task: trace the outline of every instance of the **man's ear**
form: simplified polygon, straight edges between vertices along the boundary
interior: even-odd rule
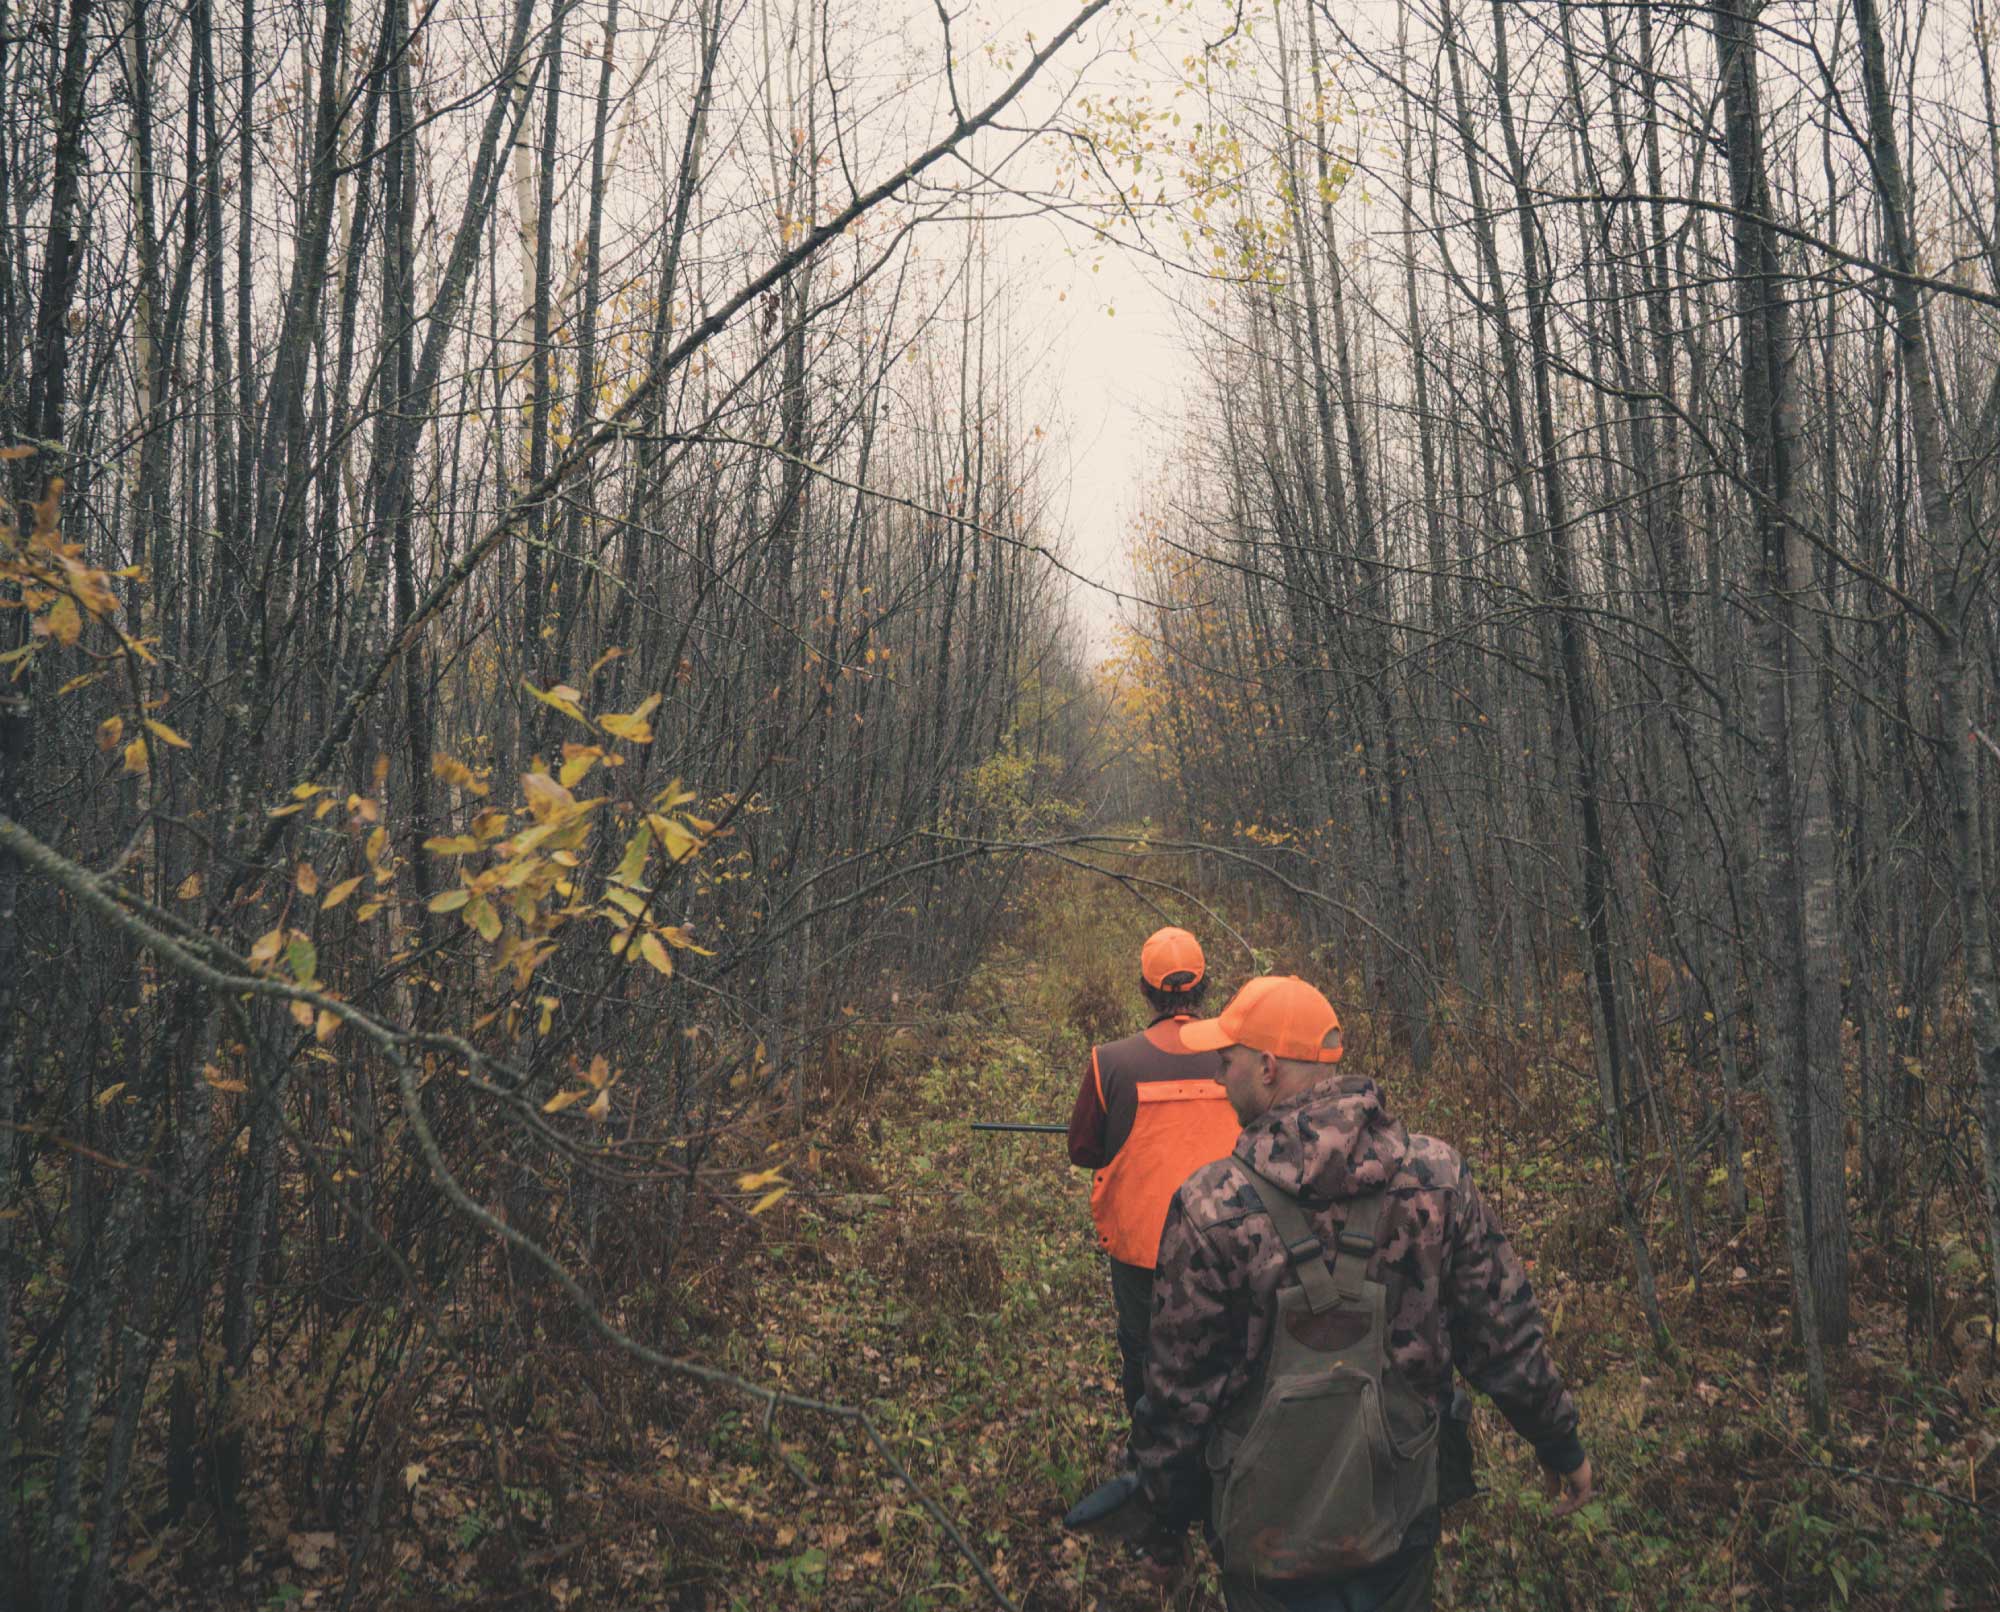
[[[1261,1053],[1260,1078],[1266,1086],[1275,1086],[1280,1074],[1279,1061],[1275,1055],[1267,1051]]]

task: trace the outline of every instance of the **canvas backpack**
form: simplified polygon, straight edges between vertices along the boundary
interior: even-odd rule
[[[1292,1281],[1281,1284],[1264,1368],[1249,1390],[1221,1418],[1206,1451],[1213,1481],[1212,1522],[1224,1573],[1256,1583],[1338,1579],[1366,1570],[1395,1554],[1412,1524],[1438,1501],[1438,1415],[1436,1405],[1387,1368],[1385,1288],[1365,1277],[1386,1198],[1378,1191],[1352,1200],[1331,1265],[1297,1198],[1245,1166],[1286,1251]]]

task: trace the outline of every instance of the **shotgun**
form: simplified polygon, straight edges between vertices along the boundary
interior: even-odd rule
[[[977,1132],[1005,1132],[1066,1134],[1068,1129],[1066,1125],[1035,1123],[991,1122],[970,1122],[970,1129]]]

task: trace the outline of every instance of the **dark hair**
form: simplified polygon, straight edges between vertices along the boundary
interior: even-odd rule
[[[1168,1015],[1198,1011],[1205,994],[1208,980],[1204,977],[1181,989],[1165,989],[1151,985],[1142,978],[1139,984],[1142,994],[1157,1014]]]

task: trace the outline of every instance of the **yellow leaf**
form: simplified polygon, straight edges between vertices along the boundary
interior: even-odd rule
[[[149,767],[149,757],[147,747],[143,738],[135,738],[125,746],[123,755],[124,769],[128,774],[141,775],[147,774]]]
[[[641,938],[641,955],[662,975],[671,978],[673,971],[671,956],[656,933],[648,932]]]
[[[321,1010],[317,1015],[314,1026],[316,1039],[322,1044],[330,1041],[340,1027],[342,1021],[338,1015],[329,1010]]]
[[[592,1056],[591,1063],[584,1077],[593,1089],[602,1090],[612,1083],[614,1077],[607,1060],[601,1053]]]
[[[671,860],[677,863],[684,861],[696,851],[700,842],[679,823],[672,819],[667,819],[667,827],[661,838]]]
[[[483,796],[488,793],[489,785],[466,764],[442,753],[434,755],[433,774],[446,782],[476,796]]]
[[[427,903],[427,910],[434,913],[447,913],[465,907],[471,898],[471,891],[463,887],[444,892],[431,898]]]
[[[753,1217],[761,1214],[770,1208],[787,1195],[790,1189],[788,1186],[778,1186],[763,1195],[751,1208],[749,1212]]]
[[[379,901],[368,901],[363,903],[357,908],[356,917],[357,923],[366,923],[379,912],[384,904]]]
[[[661,696],[655,693],[629,714],[612,713],[600,717],[599,724],[604,730],[616,737],[631,743],[642,744],[650,743],[653,736],[647,719],[661,702]]]
[[[599,747],[565,744],[562,749],[565,759],[558,775],[559,782],[566,788],[572,788],[585,777],[603,754]]]
[[[736,1183],[738,1190],[748,1192],[767,1187],[782,1180],[782,1166],[762,1171],[739,1176]]]
[[[537,999],[541,1011],[536,1032],[541,1035],[548,1034],[553,1022],[554,1015],[559,1005],[559,999],[552,996],[542,996]]]
[[[182,900],[194,900],[201,896],[203,885],[202,876],[198,872],[189,874],[176,888],[176,898]]]
[[[331,887],[321,904],[323,910],[330,910],[339,906],[348,899],[363,881],[363,875],[356,875]]]
[[[318,877],[310,862],[300,862],[295,873],[295,886],[301,895],[311,897],[317,893],[319,886]]]
[[[548,1100],[541,1109],[545,1113],[557,1113],[583,1099],[589,1094],[588,1088],[562,1092]]]
[[[601,1121],[607,1118],[610,1094],[608,1089],[601,1091],[585,1111],[588,1117],[596,1121]]]
[[[148,718],[144,720],[146,728],[170,747],[177,748],[191,748],[188,742],[170,727],[156,720]]]
[[[65,594],[59,598],[37,624],[40,631],[60,644],[66,646],[74,644],[80,634],[81,619],[74,599]]]
[[[94,1101],[96,1106],[101,1109],[107,1106],[119,1096],[126,1088],[126,1082],[120,1082],[106,1088],[97,1095]]]
[[[471,825],[474,836],[481,841],[487,841],[504,835],[507,830],[508,819],[506,813],[496,810],[486,810],[476,815]]]
[[[647,904],[643,898],[633,892],[611,886],[605,892],[605,899],[632,917],[639,917],[645,913]]]
[[[315,1020],[314,1010],[310,1003],[300,1000],[292,1000],[288,1006],[289,1014],[295,1024],[302,1028],[312,1028]]]
[[[591,725],[577,704],[579,696],[577,691],[565,685],[558,685],[545,693],[524,678],[521,686],[537,700],[563,713],[587,728]]]
[[[561,821],[577,812],[577,804],[569,789],[541,771],[525,773],[522,780],[524,797],[537,823]]]
[[[463,916],[464,921],[489,942],[496,940],[500,934],[501,926],[498,915],[484,897],[474,897],[466,906]]]
[[[247,1090],[246,1084],[241,1080],[225,1077],[220,1070],[211,1065],[203,1065],[202,1076],[205,1083],[214,1090],[225,1093],[240,1094]]]
[[[96,741],[99,749],[107,753],[118,745],[122,736],[124,724],[121,716],[113,715],[99,724],[96,734]]]
[[[322,786],[310,783],[302,783],[295,786],[291,792],[293,798],[301,801],[309,799],[321,792]]]
[[[442,855],[461,855],[477,851],[479,847],[478,841],[470,836],[457,835],[433,837],[425,840],[422,845],[425,850]]]
[[[646,824],[642,823],[627,844],[612,879],[618,883],[636,887],[642,877],[652,841],[652,831]]]
[[[386,828],[379,827],[370,833],[364,845],[364,854],[371,867],[379,864],[388,847],[388,836]]]
[[[332,795],[324,799],[314,808],[313,815],[315,821],[321,820],[338,806],[338,802]],[[291,808],[295,810],[299,808]]]

